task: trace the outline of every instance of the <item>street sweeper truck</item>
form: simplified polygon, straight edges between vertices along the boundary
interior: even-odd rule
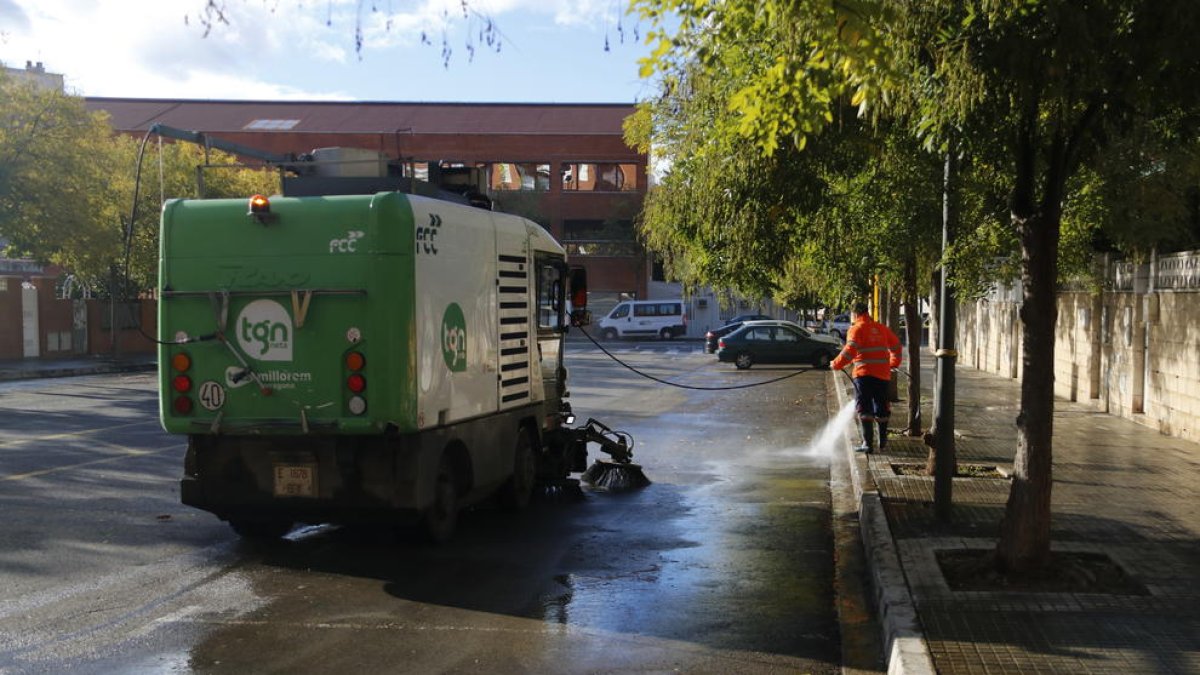
[[[574,428],[563,358],[564,336],[572,323],[586,323],[586,279],[582,269],[569,269],[563,247],[536,223],[484,207],[395,191],[368,194],[171,200],[164,205],[161,218],[158,321],[161,419],[165,430],[188,437],[180,497],[184,503],[216,514],[245,537],[279,537],[297,523],[418,522],[434,541],[450,538],[460,508],[493,497],[514,510],[526,506],[536,488],[570,488],[570,473],[584,471],[589,441],[612,457],[597,473],[619,473],[623,487],[645,484],[624,437],[593,420]]]

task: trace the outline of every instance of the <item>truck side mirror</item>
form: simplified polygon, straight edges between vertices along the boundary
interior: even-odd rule
[[[575,326],[584,326],[591,324],[591,313],[587,309],[587,274],[586,269],[579,267],[572,267],[569,271],[570,294],[571,304],[571,324]]]

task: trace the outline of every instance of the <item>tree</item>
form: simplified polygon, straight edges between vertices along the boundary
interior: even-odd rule
[[[722,67],[704,71],[692,65],[668,78],[659,98],[643,104],[627,124],[627,140],[672,159],[671,170],[648,196],[640,226],[648,247],[664,254],[670,273],[689,284],[733,288],[749,295],[770,295],[787,305],[809,304],[814,296],[828,305],[843,306],[868,295],[873,284],[899,289],[906,281],[914,328],[910,348],[915,393],[909,397],[909,431],[920,434],[919,402],[920,324],[915,275],[937,259],[940,240],[937,199],[940,171],[939,161],[894,125],[871,128],[846,108],[836,112],[837,125],[814,137],[803,152],[789,144],[764,157],[749,140],[733,137],[723,145],[714,142],[709,130],[728,122],[728,98],[740,83],[738,71],[764,54],[755,44],[719,61]]]
[[[644,66],[644,74],[681,72],[687,63],[717,74],[736,66],[744,84],[727,99],[731,114],[710,129],[715,144],[729,144],[728,137],[747,140],[769,157],[788,145],[802,149],[834,120],[834,111],[846,100],[868,117],[878,118],[882,111],[908,122],[913,134],[933,149],[947,150],[952,139],[966,143],[971,160],[982,159],[1007,180],[1008,226],[1020,244],[1024,297],[1021,311],[1024,362],[1014,477],[995,558],[1002,569],[1020,572],[1043,564],[1048,557],[1051,489],[1055,291],[1063,217],[1070,182],[1083,164],[1117,141],[1171,114],[1181,120],[1180,129],[1190,130],[1199,106],[1195,84],[1200,66],[1200,43],[1191,35],[1200,7],[1190,0],[930,0],[926,2],[846,0],[830,3],[815,0],[709,3],[698,0],[635,0],[634,7],[655,26],[648,38],[655,47]],[[775,43],[773,57],[748,62],[740,56],[749,43],[768,49],[764,40],[781,35],[793,36]],[[667,28],[669,15],[677,18],[678,29]]]
[[[145,289],[156,285],[160,218],[163,201],[176,198],[235,198],[246,199],[255,194],[278,194],[280,190],[279,176],[274,170],[243,166],[234,155],[217,150],[207,150],[195,144],[170,142],[147,146],[143,157],[138,156],[142,146],[142,139],[125,136],[113,136],[113,142],[125,188],[119,199],[123,209],[120,222],[127,226],[131,216],[137,219],[128,230],[129,246],[127,255],[123,248],[102,250],[99,255],[119,262],[134,288]],[[137,206],[133,208],[134,180],[141,160],[141,172]],[[204,195],[199,195],[198,172],[203,172]],[[93,264],[87,269],[97,269]]]
[[[989,134],[987,145],[1011,166],[1010,223],[1020,242],[1023,286],[1022,321],[1023,371],[1014,476],[996,553],[1000,568],[1020,572],[1043,564],[1049,555],[1052,464],[1054,331],[1057,315],[1055,295],[1063,210],[1070,181],[1084,161],[1099,156],[1101,148],[1173,110],[1196,111],[1200,100],[1186,82],[1195,82],[1200,60],[1189,26],[1198,18],[1196,3],[1184,1],[1099,0],[1084,2],[1045,0],[1038,2],[934,2],[930,11],[943,17],[919,17],[942,33],[921,29],[913,34],[941,36],[923,50],[933,57],[915,71],[915,83],[945,75],[947,92],[968,101],[956,115],[963,125]],[[962,17],[954,16],[955,7],[966,7]]]
[[[108,288],[114,270],[126,269],[125,233],[132,232],[128,271],[134,288],[150,288],[156,275],[158,220],[163,199],[194,196],[196,167],[204,163],[204,150],[194,145],[168,144],[147,153],[135,223],[129,228],[140,139],[116,135],[102,113],[88,113],[81,98],[0,77],[0,208],[0,234],[9,240],[9,253],[59,265],[94,290]],[[278,192],[278,179],[272,171],[233,168],[210,171],[207,181],[207,197],[244,197],[259,192],[268,194]],[[221,166],[235,163],[233,156],[215,152],[210,161]]]
[[[1071,247],[1076,262],[1070,272],[1083,273],[1090,261],[1081,248],[1120,251],[1135,259],[1146,259],[1151,251],[1177,251],[1195,248],[1200,238],[1200,138],[1187,133],[1189,122],[1176,113],[1163,116],[1116,139],[1072,179],[1069,189],[1073,196],[1064,209],[1064,243]]]
[[[128,184],[120,179],[128,172],[118,167],[111,132],[102,115],[88,112],[79,98],[0,76],[0,187],[0,234],[9,239],[9,254],[29,256],[41,261],[70,267],[90,259],[92,252],[119,250],[121,228],[118,195]],[[106,269],[111,257],[100,269]]]

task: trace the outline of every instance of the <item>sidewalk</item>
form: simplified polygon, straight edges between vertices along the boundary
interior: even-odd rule
[[[994,548],[1009,489],[1009,478],[955,478],[952,523],[942,525],[933,514],[933,478],[898,475],[894,464],[924,464],[927,451],[918,439],[891,437],[888,455],[853,453],[858,437],[857,421],[847,432],[845,445],[859,498],[863,536],[889,655],[890,673],[1200,673],[1200,444],[1170,438],[1132,421],[1094,411],[1086,404],[1055,400],[1052,549],[1104,553],[1149,590],[1146,595],[950,591],[934,557],[937,550]],[[1015,419],[1019,406],[1019,382],[961,366],[956,369],[956,450],[959,464],[991,465],[1009,474],[1016,447]],[[932,366],[926,363],[922,376],[925,425],[931,423]],[[853,397],[848,379],[835,372],[839,408]],[[894,427],[904,427],[906,402],[893,407]]]
[[[110,356],[78,356],[65,358],[0,359],[0,382],[17,380],[128,372],[153,371],[156,367],[156,355],[151,353],[121,355],[115,358]]]

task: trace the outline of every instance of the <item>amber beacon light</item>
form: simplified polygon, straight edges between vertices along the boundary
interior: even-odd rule
[[[271,211],[271,204],[269,199],[265,196],[260,194],[256,194],[249,199],[247,215],[253,218],[260,223],[265,223],[273,221],[278,217]]]

